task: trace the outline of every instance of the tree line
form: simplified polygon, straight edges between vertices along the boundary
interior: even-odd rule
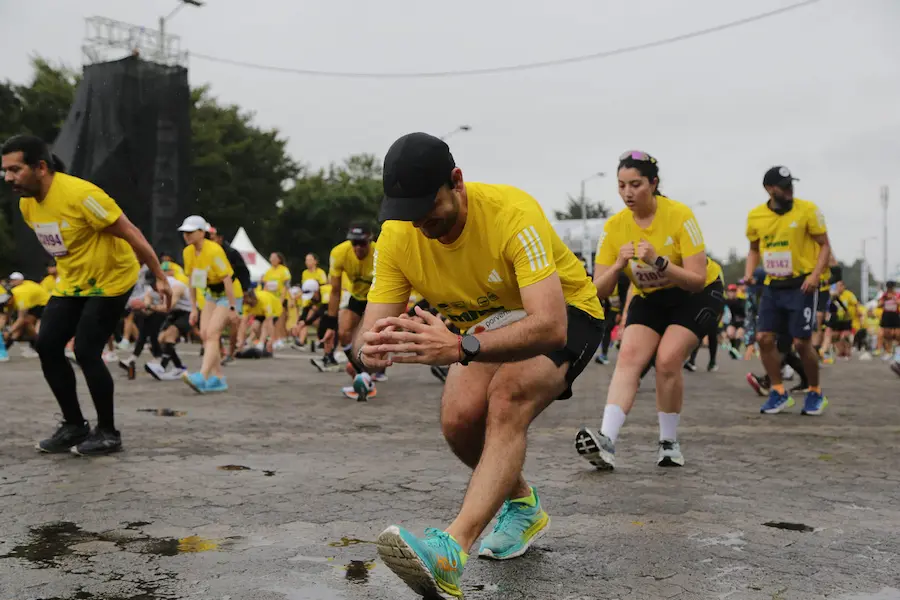
[[[377,213],[382,194],[380,159],[370,154],[357,154],[327,168],[313,169],[291,157],[286,151],[287,140],[276,128],[264,129],[254,124],[254,114],[217,100],[206,85],[192,89],[191,106],[193,195],[197,200],[197,212],[208,218],[230,239],[242,225],[261,252],[281,251],[295,270],[301,266],[306,253],[313,252],[325,258],[333,246],[343,240],[350,219],[377,227]],[[32,133],[51,143],[55,140],[73,102],[80,75],[75,70],[34,57],[32,78],[26,85],[0,81],[0,141],[19,133]],[[19,217],[17,205],[7,186],[0,187],[0,274],[13,268],[14,243],[11,224]],[[713,257],[723,266],[727,283],[735,282],[743,276],[745,258],[734,250],[726,257]],[[859,296],[860,288],[861,260],[848,264],[839,257],[847,286]],[[557,220],[581,219],[581,200],[569,196],[565,210],[553,212]],[[586,201],[587,218],[606,218],[612,213],[602,202]]]

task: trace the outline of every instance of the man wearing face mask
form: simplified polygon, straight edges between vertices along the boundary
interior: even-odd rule
[[[820,388],[818,358],[810,340],[816,327],[817,292],[822,274],[827,267],[831,250],[823,215],[815,203],[793,197],[793,177],[789,169],[783,166],[775,166],[765,173],[763,185],[769,196],[769,201],[753,209],[748,216],[746,234],[750,244],[744,279],[752,283],[754,270],[761,263],[766,275],[759,305],[757,338],[763,363],[771,383],[768,400],[761,408],[762,413],[775,414],[793,406],[795,402],[784,389],[781,371],[781,359],[776,342],[777,333],[787,333],[792,337],[810,384],[805,398],[802,415],[821,415],[828,403]]]

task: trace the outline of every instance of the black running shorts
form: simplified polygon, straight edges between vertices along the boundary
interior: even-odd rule
[[[166,317],[160,330],[160,331],[164,331],[173,326],[175,326],[181,336],[185,336],[192,330],[189,320],[190,314],[188,311],[178,310],[172,310]]]
[[[367,304],[367,300],[360,300],[356,298],[351,296],[347,305],[347,309],[361,317],[363,316]]]
[[[604,321],[593,317],[584,311],[569,305],[567,309],[568,324],[567,329],[567,340],[564,348],[545,354],[558,367],[568,363],[569,367],[565,377],[567,385],[566,389],[557,399],[564,400],[572,397],[572,384],[590,362],[602,341],[604,332]]]
[[[670,325],[679,325],[690,330],[701,340],[709,334],[711,323],[718,323],[724,309],[724,287],[722,281],[718,279],[697,293],[691,293],[679,288],[669,288],[651,293],[646,296],[635,296],[630,303],[625,327],[637,324],[646,326],[662,336]]]
[[[900,313],[896,312],[890,312],[884,311],[881,316],[880,326],[885,329],[900,329]]]

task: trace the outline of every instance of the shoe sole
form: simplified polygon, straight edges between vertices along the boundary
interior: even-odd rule
[[[808,411],[804,409],[801,411],[801,415],[810,416],[819,416],[823,414],[828,405],[827,398],[823,403],[823,404],[818,410]]]
[[[440,587],[428,567],[402,538],[399,528],[391,526],[379,535],[376,541],[376,547],[382,562],[410,588],[416,593],[425,598],[438,598],[442,600],[457,600],[463,597],[450,594]]]
[[[154,372],[147,363],[144,366],[144,370],[155,379],[158,381],[162,381],[161,377]]]
[[[519,557],[525,554],[529,548],[550,529],[551,520],[548,514],[546,524],[528,540],[522,547],[511,553],[506,555],[494,555],[490,549],[480,549],[478,556],[483,559],[499,561],[508,560]]]
[[[586,428],[582,428],[576,436],[575,445],[576,451],[586,460],[598,470],[603,471],[612,471],[615,467],[615,456],[603,448],[590,430]]]
[[[187,373],[182,375],[181,380],[190,388],[196,393],[201,395],[205,393],[205,391],[198,388],[190,379]]]
[[[669,456],[666,456],[658,461],[657,465],[660,467],[683,467],[685,463],[684,457],[683,456],[679,459],[674,458]]]
[[[77,450],[77,446],[73,446],[70,450],[73,455],[83,457],[103,456],[121,451],[123,449],[121,443],[115,447],[101,452],[87,453],[82,453]]]
[[[65,447],[57,450],[50,450],[42,448],[39,443],[34,445],[35,449],[42,453],[47,454],[62,454],[70,452],[74,446]],[[82,442],[78,442],[80,445],[84,440]]]

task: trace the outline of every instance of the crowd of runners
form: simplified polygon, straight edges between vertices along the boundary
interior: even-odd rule
[[[551,523],[538,492],[522,475],[529,423],[554,401],[571,397],[573,380],[593,362],[609,365],[611,349],[618,348],[604,408],[574,436],[575,450],[599,470],[614,470],[617,439],[647,371],[655,370],[659,437],[656,461],[660,468],[685,465],[678,434],[686,371],[695,371],[704,340],[712,372],[720,355],[735,360],[762,359],[762,374],[747,373],[748,384],[766,399],[759,411],[770,415],[791,408],[802,393],[802,415],[822,415],[828,405],[820,375],[821,367],[839,360],[884,358],[900,376],[900,293],[892,281],[870,302],[859,301],[843,282],[820,208],[793,195],[795,178],[786,167],[776,166],[763,175],[764,201],[747,215],[748,254],[743,279],[726,283],[721,266],[707,256],[702,231],[689,206],[662,194],[657,159],[642,151],[629,151],[618,157],[617,180],[624,208],[607,220],[598,243],[592,282],[581,260],[566,247],[534,198],[513,186],[466,182],[445,141],[417,132],[399,138],[385,154],[380,233],[366,223],[348,223],[344,240],[334,247],[325,266],[315,254],[307,254],[300,277],[294,277],[280,252],[270,254],[271,269],[254,282],[243,260],[203,214],[190,216],[179,226],[185,248],[153,249],[112,198],[92,183],[66,174],[64,166],[41,139],[16,135],[1,147],[4,180],[20,198],[21,215],[50,257],[45,276],[39,282],[14,271],[0,283],[0,362],[11,352],[37,359],[63,413],[63,424],[37,446],[40,451],[100,455],[123,448],[113,411],[114,381],[107,364],[117,364],[130,380],[141,371],[161,382],[184,382],[186,393],[223,393],[230,389],[225,372],[237,360],[267,360],[283,352],[309,352],[311,369],[350,375],[340,394],[358,401],[373,399],[393,363],[423,363],[444,385],[439,423],[452,452],[474,471],[458,515],[447,527],[426,529],[420,537],[398,526],[387,527],[377,540],[383,562],[419,594],[446,598],[461,597],[459,582],[471,549],[495,515],[498,523],[478,546],[478,556],[499,560],[521,556]],[[82,371],[99,417],[93,429],[83,417],[76,394],[75,369]],[[200,369],[190,372],[181,355],[200,353]]]

